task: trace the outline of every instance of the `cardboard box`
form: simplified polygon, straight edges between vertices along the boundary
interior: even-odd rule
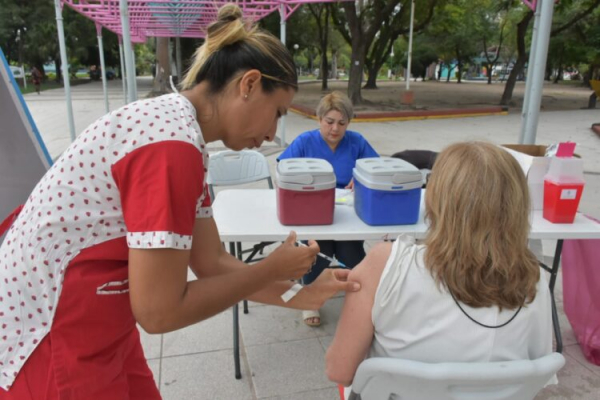
[[[543,145],[506,144],[502,145],[508,152],[512,154],[521,166],[527,178],[531,201],[533,210],[542,210],[544,197],[544,177],[548,171],[551,157],[545,157],[547,146]]]

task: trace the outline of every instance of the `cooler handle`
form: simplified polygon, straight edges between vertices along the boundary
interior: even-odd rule
[[[423,181],[422,175],[421,173],[421,178],[413,181],[407,182],[406,179],[406,175],[404,174],[394,174],[392,177],[392,182],[395,184],[412,184]]]
[[[281,182],[291,183],[308,184],[312,184],[314,181],[313,175],[305,174],[303,175],[281,176],[281,175],[278,177]]]

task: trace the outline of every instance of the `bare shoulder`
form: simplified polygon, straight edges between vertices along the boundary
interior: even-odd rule
[[[383,242],[377,244],[370,249],[366,257],[354,268],[350,274],[349,279],[358,281],[364,286],[377,286],[383,271],[392,251],[393,243],[391,242]]]

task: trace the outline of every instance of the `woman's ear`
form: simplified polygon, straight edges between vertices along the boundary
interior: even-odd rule
[[[252,69],[245,72],[242,77],[240,81],[239,86],[241,96],[247,99],[260,88],[260,83],[262,76],[259,70],[255,69]]]

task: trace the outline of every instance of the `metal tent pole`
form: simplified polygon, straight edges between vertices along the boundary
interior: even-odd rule
[[[76,138],[72,103],[70,85],[69,69],[67,56],[62,13],[62,6],[60,0],[54,0],[58,34],[59,38],[59,43],[61,62],[61,67],[64,85],[65,94],[67,105],[68,122],[71,140],[73,142]]]
[[[523,122],[529,112],[530,107],[531,87],[532,79],[529,78],[532,76],[532,71],[536,69],[535,61],[536,49],[538,39],[537,38],[539,30],[540,14],[541,7],[536,6],[536,10],[534,12],[534,24],[532,34],[532,39],[527,67],[527,73],[523,104],[521,114]],[[525,132],[525,124],[522,123],[520,135],[519,139],[519,143],[523,143]]]
[[[535,68],[529,68],[531,75],[528,70],[528,78],[531,79],[527,114],[523,115],[522,125],[523,127],[522,134],[519,142],[526,144],[534,144],[536,139],[536,135],[542,96],[544,75],[549,43],[554,5],[554,0],[538,0],[537,7],[540,7],[540,18],[539,29],[536,36],[535,55]]]
[[[123,50],[122,37],[120,36],[118,37],[119,43],[119,53],[120,59],[121,77],[123,90],[124,104],[127,104],[127,87],[126,80],[125,65],[124,54]]]
[[[285,9],[285,5],[280,3],[280,10],[279,8],[280,18],[280,39],[285,47],[286,41],[286,30]],[[282,147],[287,147],[286,138],[286,117],[282,116],[280,119],[281,144]]]
[[[133,85],[134,91],[134,95],[136,101],[138,98],[137,81],[136,62],[135,50],[135,46],[132,42],[132,50],[133,70],[133,79],[134,87]]]
[[[133,57],[133,50],[131,40],[128,9],[127,4],[127,0],[119,0],[120,12],[123,40],[123,50],[127,75],[127,104],[136,101],[135,80],[135,69]]]
[[[176,37],[176,43],[175,41],[176,49],[176,61],[177,73],[178,83],[182,82],[183,78],[182,63],[182,57],[181,48],[180,37]]]
[[[410,23],[409,34],[408,57],[407,60],[406,83],[406,90],[408,91],[410,88],[411,66],[412,52],[413,33],[414,19],[414,0],[411,0],[411,4]]]
[[[110,112],[109,106],[107,86],[106,75],[105,61],[104,56],[103,44],[102,31],[102,27],[100,24],[96,23],[97,36],[98,40],[98,44],[101,68],[101,73],[103,89],[105,109],[106,113]]]

